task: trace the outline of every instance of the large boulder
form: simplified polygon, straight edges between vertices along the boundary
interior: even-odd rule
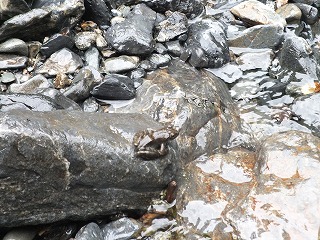
[[[0,227],[6,227],[24,225],[43,224],[63,220],[83,220],[95,217],[122,212],[147,209],[153,197],[158,197],[161,190],[174,178],[176,171],[176,162],[179,157],[175,142],[161,140],[166,151],[157,158],[147,161],[141,150],[149,151],[155,144],[142,143],[134,144],[132,140],[146,140],[147,138],[136,138],[137,133],[139,137],[147,129],[155,131],[161,129],[160,133],[167,133],[162,129],[163,125],[142,114],[119,114],[85,113],[78,111],[66,111],[38,112],[18,110],[0,113],[0,196]]]

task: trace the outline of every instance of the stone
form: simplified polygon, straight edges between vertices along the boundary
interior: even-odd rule
[[[29,55],[28,46],[25,42],[19,39],[13,38],[14,39],[10,39],[0,44],[0,53],[8,53],[20,55],[24,56],[28,56]]]
[[[130,72],[130,74],[128,76],[132,79],[137,79],[145,77],[146,73],[144,69],[140,68],[138,68]]]
[[[85,56],[85,61],[86,65],[94,68],[98,70],[99,69],[100,61],[100,55],[98,49],[94,47],[90,47],[85,53],[84,58]]]
[[[223,80],[224,82],[229,83],[233,83],[242,78],[243,76],[243,71],[240,70],[239,66],[238,66],[233,63],[228,63],[226,64],[220,68],[216,68],[208,69],[207,70],[217,77]]]
[[[246,71],[251,70],[260,69],[263,71],[267,71],[270,66],[272,61],[274,57],[274,52],[271,50],[267,50],[263,52],[251,53],[253,52],[248,53],[244,53],[239,56],[235,61],[239,66],[242,71]]]
[[[2,0],[0,8],[0,21],[7,20],[17,15],[28,12],[30,9],[26,2],[23,0]]]
[[[1,82],[6,84],[11,83],[16,81],[16,78],[14,74],[10,72],[5,72],[1,74],[0,81]]]
[[[132,56],[120,55],[122,56],[109,58],[102,61],[102,68],[104,72],[109,73],[117,73],[126,72],[134,69],[138,67],[139,63],[139,57],[133,56]]]
[[[296,6],[301,10],[302,14],[302,20],[306,22],[306,23],[311,25],[317,22],[319,18],[319,13],[317,8],[309,5],[308,4],[300,3],[295,3]]]
[[[170,62],[171,58],[169,54],[163,54],[165,55],[159,54],[153,53],[155,54],[153,54],[149,57],[149,61],[157,67],[157,68],[166,66]]]
[[[165,43],[165,47],[167,48],[167,52],[173,56],[176,57],[180,57],[181,54],[183,50],[183,48],[180,43],[179,40],[175,40],[177,41],[169,41]]]
[[[84,69],[83,67],[75,77],[71,86],[65,89],[63,93],[63,95],[72,100],[76,102],[82,101],[89,97],[92,90],[95,86],[99,84],[102,80],[101,74],[95,69],[90,67],[85,67]]]
[[[0,69],[17,69],[26,67],[28,59],[27,57],[23,56],[14,55],[6,54],[0,54]]]
[[[264,48],[270,48],[274,49],[278,48],[278,47],[283,39],[283,28],[278,26],[272,25],[258,25],[246,29],[243,31],[237,36],[228,39],[228,43],[230,47],[249,48],[257,48],[255,49]]]
[[[300,98],[295,99],[294,103],[291,108],[294,114],[300,118],[303,122],[305,126],[309,126],[307,127],[312,130],[315,134],[315,135],[320,136],[320,121],[319,117],[320,113],[319,101],[320,97],[319,94],[311,94],[313,95],[298,97]]]
[[[247,0],[231,8],[230,10],[235,16],[240,18],[242,21],[251,26],[260,24],[267,25],[267,24],[276,25],[282,27],[286,26],[286,22],[284,18],[283,18],[279,15],[273,10],[264,4],[256,0]]]
[[[82,110],[80,106],[74,101],[68,98],[62,94],[59,90],[51,88],[48,88],[44,89],[38,89],[37,93],[50,98],[58,105],[62,108],[68,110],[76,110],[80,111]]]
[[[82,107],[84,112],[97,112],[99,109],[99,105],[95,99],[96,98],[90,97],[88,98],[83,102]]]
[[[185,50],[180,57],[183,60],[187,60],[192,66],[197,67],[220,67],[226,63],[230,60],[229,50],[224,27],[220,22],[209,19],[205,19],[194,23],[189,26],[188,40],[185,43]]]
[[[277,13],[284,18],[287,22],[287,23],[298,22],[301,20],[302,14],[301,10],[294,4],[290,3],[283,6],[282,6],[276,10],[276,14]]]
[[[24,111],[20,110],[7,112],[0,114],[0,139],[1,161],[2,176],[9,176],[1,180],[1,202],[0,227],[23,225],[45,224],[66,219],[73,220],[85,220],[99,216],[130,211],[145,211],[150,204],[152,198],[158,198],[160,191],[174,178],[176,171],[176,161],[179,157],[174,140],[167,143],[168,154],[159,159],[145,161],[136,157],[133,142],[134,135],[147,129],[163,129],[163,125],[144,114],[122,114],[88,113],[77,111],[62,111],[42,112]]]
[[[27,43],[28,48],[29,52],[28,58],[33,59],[37,57],[38,53],[39,53],[42,46],[42,44],[38,41],[31,41]]]
[[[37,231],[35,228],[30,227],[28,228],[17,228],[10,231],[3,237],[3,240],[33,240],[36,235]]]
[[[50,57],[50,55],[64,48],[72,49],[72,48],[74,45],[74,40],[68,35],[67,35],[59,33],[53,35],[46,41],[45,41],[41,47],[40,51],[42,55],[46,57]]]
[[[59,72],[56,76],[53,82],[54,87],[57,89],[65,88],[66,87],[70,85],[71,85],[72,81],[66,74]]]
[[[166,13],[167,19],[159,23],[157,27],[158,31],[159,31],[157,36],[155,39],[159,42],[166,42],[175,38],[182,34],[187,32],[188,30],[188,26],[187,17],[183,14],[179,12],[175,12],[167,11]]]
[[[39,74],[37,75],[25,82],[21,84],[14,83],[9,86],[8,91],[11,93],[16,93],[31,94],[36,93],[36,91],[40,88],[47,88],[52,87],[52,85],[43,75]]]
[[[77,233],[75,237],[75,240],[104,240],[104,237],[100,228],[97,224],[92,222],[82,227]]]
[[[54,31],[59,31],[63,27],[73,27],[80,19],[84,12],[84,5],[83,0],[62,0],[58,2],[54,1],[45,2],[38,0],[34,2],[32,10],[22,14],[13,17],[4,22],[0,27],[0,42],[12,38],[18,38],[29,41],[32,40],[38,40],[42,39]]]
[[[100,84],[94,87],[91,93],[92,95],[93,96],[99,99],[112,100],[129,100],[134,98],[135,96],[135,90],[133,80],[128,77],[122,75],[116,74],[108,74]]]
[[[107,4],[102,0],[85,0],[84,3],[85,9],[84,18],[87,19],[91,20],[99,25],[110,25],[110,21],[112,17],[111,11]]]
[[[81,58],[73,52],[67,48],[63,48],[50,56],[41,67],[36,70],[37,73],[46,74],[44,75],[54,76],[58,74],[59,72],[66,73],[73,73],[78,69],[83,66],[83,62]]]
[[[59,109],[62,109],[62,107],[55,103],[52,99],[42,95],[32,94],[34,95],[26,94],[0,94],[0,112],[3,112],[10,111],[13,109],[25,110],[40,111],[51,111]]]
[[[74,39],[76,47],[80,50],[86,50],[92,46],[96,41],[96,34],[95,32],[83,31],[85,32],[80,32],[75,35]]]
[[[156,17],[156,13],[149,8],[143,4],[139,4],[132,11],[131,15],[125,20],[110,27],[107,31],[105,37],[108,43],[114,48],[118,51],[125,54],[134,55],[145,55],[149,54],[153,51],[155,44],[152,34]]]
[[[136,233],[141,229],[141,224],[139,223],[135,220],[124,217],[119,219],[104,226],[102,229],[104,239],[112,239],[116,240],[127,239],[131,239],[134,235]]]

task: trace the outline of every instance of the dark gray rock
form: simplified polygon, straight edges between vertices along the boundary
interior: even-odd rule
[[[39,40],[55,31],[59,31],[62,27],[73,27],[80,19],[84,12],[84,5],[83,0],[40,1],[35,1],[35,2],[32,10],[26,13],[15,16],[4,22],[0,27],[0,41],[2,41],[11,38],[17,37],[24,40]]]
[[[44,75],[54,76],[58,74],[59,72],[66,73],[73,73],[78,69],[83,66],[83,62],[81,58],[76,54],[70,50],[66,48],[64,48],[60,50],[51,55],[49,59],[47,59],[45,63],[36,70],[37,73],[46,74]]]
[[[274,49],[277,48],[283,39],[283,28],[275,25],[256,25],[258,26],[251,27],[243,31],[237,36],[227,40],[230,47],[251,48],[270,48]]]
[[[296,6],[301,10],[302,14],[302,20],[311,25],[317,22],[319,18],[319,13],[317,8],[309,5],[308,4],[300,3],[295,3]]]
[[[121,218],[102,227],[102,230],[104,239],[111,240],[120,240],[131,239],[135,233],[137,233],[141,228],[142,227],[140,223],[133,219],[125,218]]]
[[[183,14],[179,12],[175,12],[167,11],[166,13],[167,19],[161,22],[157,25],[158,33],[156,39],[159,42],[166,42],[173,39],[182,34],[187,32],[188,30],[188,26],[187,17]]]
[[[81,108],[76,102],[65,96],[58,90],[52,88],[49,88],[45,89],[40,89],[36,92],[42,95],[46,96],[52,99],[56,104],[60,106],[64,109],[69,110],[82,110]]]
[[[228,44],[226,38],[225,30],[223,26],[220,22],[209,19],[205,19],[194,23],[189,26],[189,33],[188,38],[185,44],[185,52],[181,56],[182,60],[187,60],[192,66],[197,67],[220,67],[224,64],[230,61],[229,49]]]
[[[20,14],[28,12],[30,9],[26,2],[23,0],[3,0],[1,1],[0,10],[0,21],[5,20],[7,20],[12,17]]]
[[[96,69],[90,67],[86,67],[82,69],[81,69],[77,75],[75,77],[71,86],[66,89],[63,93],[63,95],[72,100],[76,102],[82,101],[89,97],[91,92],[93,88],[101,82],[102,78],[100,74]]]
[[[178,40],[174,41],[169,41],[165,43],[165,45],[167,49],[168,53],[169,53],[174,56],[176,57],[180,57],[181,54],[183,50],[183,48]]]
[[[102,70],[107,73],[117,73],[126,72],[134,69],[138,67],[140,58],[135,56],[130,56],[122,55],[118,57],[116,57],[108,58],[103,61],[102,62]]]
[[[3,112],[9,111],[13,109],[31,110],[34,111],[51,111],[59,109],[62,109],[62,107],[55,103],[52,99],[42,95],[17,94],[0,94],[0,111]]]
[[[45,41],[41,47],[40,51],[43,56],[48,57],[55,52],[56,52],[61,49],[66,48],[72,49],[72,48],[74,45],[74,40],[68,35],[67,35],[59,33],[52,35],[46,42]]]
[[[76,111],[63,111],[41,112],[25,111],[19,110],[0,114],[0,126],[1,172],[1,202],[0,226],[32,225],[54,222],[65,219],[74,220],[84,220],[95,217],[125,211],[146,210],[153,197],[158,197],[161,190],[174,178],[176,171],[176,162],[179,157],[174,140],[167,143],[168,154],[160,159],[148,161],[135,157],[133,139],[135,134],[147,129],[162,129],[163,125],[144,114],[123,114],[87,113]]]
[[[28,59],[27,57],[23,56],[14,55],[6,54],[0,54],[0,69],[17,69],[26,67],[26,66]]]
[[[155,42],[152,35],[153,33],[154,24],[156,17],[156,13],[152,10],[144,5],[145,4],[140,4],[135,7],[129,17],[123,21],[112,26],[107,30],[106,35],[106,39],[109,44],[118,51],[122,53],[134,55],[146,55],[152,52],[155,46]]]
[[[171,59],[170,55],[166,54],[162,55],[163,54],[157,54],[156,53],[152,54],[149,58],[149,61],[158,68],[159,67],[163,67],[167,65],[169,64],[167,63],[169,63]]]
[[[102,235],[102,231],[100,228],[96,223],[89,223],[81,228],[78,232],[75,237],[75,240],[104,240],[103,233]]]
[[[24,56],[28,56],[29,55],[28,46],[25,42],[19,39],[13,38],[14,39],[10,39],[0,44],[0,52],[3,53],[10,53]]]
[[[95,87],[93,89],[91,93],[93,96],[99,99],[112,100],[126,100],[133,99],[135,96],[135,90],[133,80],[126,76],[121,75],[117,74],[111,74],[106,76],[102,83]]]
[[[84,3],[85,7],[85,11],[84,18],[93,21],[99,25],[110,25],[110,21],[112,17],[111,11],[109,7],[107,5],[104,0],[85,0]]]

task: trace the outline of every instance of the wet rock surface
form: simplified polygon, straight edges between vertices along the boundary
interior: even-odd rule
[[[1,213],[0,238],[12,238],[42,240],[101,239],[293,239],[317,239],[319,226],[318,162],[319,158],[319,91],[319,3],[315,1],[259,1],[145,0],[71,0],[5,0],[0,3],[0,132],[0,207]]]

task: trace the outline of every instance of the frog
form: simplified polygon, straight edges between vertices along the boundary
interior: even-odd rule
[[[179,133],[175,128],[169,126],[159,129],[155,130],[151,129],[147,129],[136,133],[133,139],[133,144],[135,148],[135,156],[142,158],[146,160],[151,160],[155,159],[160,158],[168,154],[168,147],[167,145],[168,141],[175,139]]]

